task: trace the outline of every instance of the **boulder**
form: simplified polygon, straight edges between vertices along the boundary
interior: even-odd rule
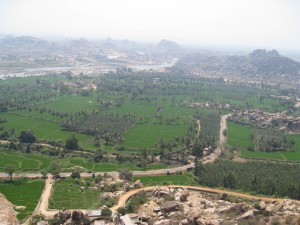
[[[240,214],[245,212],[247,208],[247,206],[245,204],[241,203],[237,204],[236,204],[227,208],[227,209],[223,211],[225,212],[231,212],[236,214]]]
[[[201,214],[200,213],[200,208],[192,208],[192,210],[186,215],[187,221],[188,219],[189,224],[195,224],[197,219],[200,218]]]
[[[181,190],[180,199],[180,201],[186,201],[188,196],[189,196],[190,193],[189,193],[188,189],[185,188],[182,192]]]
[[[162,211],[169,212],[174,210],[178,207],[178,203],[175,201],[166,201],[163,205],[162,203],[161,209]]]
[[[238,217],[237,220],[242,220],[251,218],[255,216],[260,211],[253,209],[255,210],[250,210]]]
[[[229,194],[223,192],[223,193],[220,194],[219,199],[222,200],[227,200],[229,196]]]
[[[142,187],[142,184],[140,180],[136,180],[134,184],[133,183],[134,188],[136,188],[137,189]]]
[[[266,203],[263,201],[262,200],[259,204],[259,209],[261,210],[265,210],[266,208]]]
[[[189,223],[187,219],[183,219],[181,222],[181,225],[188,225]]]
[[[171,221],[169,219],[165,219],[163,220],[157,221],[152,224],[154,225],[171,225]]]
[[[20,224],[16,216],[16,214],[13,207],[12,203],[7,200],[1,193],[0,196],[0,224],[11,224],[18,225]]]

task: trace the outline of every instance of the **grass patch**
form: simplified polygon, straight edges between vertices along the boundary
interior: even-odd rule
[[[23,220],[24,219],[32,213],[37,205],[44,187],[44,181],[40,180],[31,181],[23,180],[17,180],[11,182],[5,181],[1,181],[0,184],[0,192],[5,195],[6,198],[13,204],[17,206],[26,206],[25,210],[19,210],[17,216],[19,220]]]
[[[150,124],[138,124],[135,126],[129,129],[125,134],[124,139],[125,139],[124,146],[128,148],[138,148],[142,147],[153,148],[155,144],[156,143],[161,139],[159,138],[164,138],[164,140],[169,141],[173,139],[177,136],[184,136],[189,126],[189,124],[170,125],[156,124],[152,124],[148,123]]]
[[[229,121],[227,123],[227,130],[228,142],[227,140],[228,145],[232,146],[233,147],[238,147],[243,149],[247,149],[250,145],[250,147],[254,147],[254,145],[251,140],[251,127],[242,125]]]
[[[99,200],[100,194],[99,190],[91,188],[84,189],[83,192],[80,188],[84,184],[76,184],[74,179],[69,178],[64,180],[57,180],[53,187],[53,192],[51,198],[49,202],[49,208],[56,209],[97,209],[100,203]],[[91,179],[85,179],[84,182],[91,182]]]

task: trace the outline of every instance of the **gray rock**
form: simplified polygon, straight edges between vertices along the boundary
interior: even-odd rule
[[[166,211],[164,212],[168,212],[171,211],[176,210],[177,206],[178,208],[178,203],[175,201],[167,201],[161,206],[161,210]]]

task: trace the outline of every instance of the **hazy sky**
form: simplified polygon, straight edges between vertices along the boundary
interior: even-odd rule
[[[300,49],[300,0],[294,0],[165,0],[0,0],[0,34],[30,35],[71,37],[102,38],[126,39],[146,41],[157,41],[161,39],[170,39],[184,44],[215,45],[243,45],[274,48],[295,48]]]

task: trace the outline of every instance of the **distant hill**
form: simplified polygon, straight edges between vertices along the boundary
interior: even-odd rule
[[[279,77],[287,77],[300,78],[300,63],[289,58],[282,56],[275,50],[268,51],[264,49],[257,49],[247,55],[236,55],[218,56],[210,54],[204,53],[189,55],[181,59],[175,66],[177,69],[179,68],[186,71],[209,72],[221,74],[225,74],[248,76],[255,76],[264,78]]]
[[[158,48],[169,49],[175,50],[176,49],[180,49],[180,46],[175,42],[163,39],[164,40],[162,40],[154,47]]]

